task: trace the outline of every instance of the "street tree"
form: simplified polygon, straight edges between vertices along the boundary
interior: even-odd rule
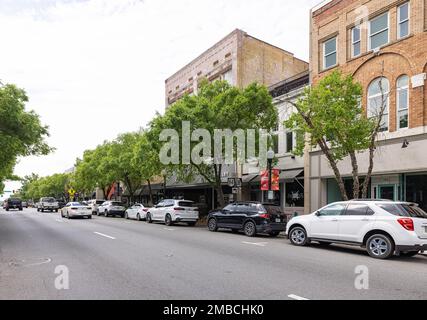
[[[0,183],[12,176],[14,167],[19,157],[23,157],[33,155],[45,155],[53,150],[48,145],[45,140],[49,135],[47,127],[41,124],[39,116],[33,111],[26,111],[25,104],[29,101],[25,91],[11,84],[0,86]]]
[[[224,199],[222,187],[222,175],[225,164],[224,158],[219,159],[215,151],[215,130],[228,130],[232,132],[239,130],[246,132],[250,129],[262,129],[269,131],[276,127],[278,120],[277,109],[273,106],[271,97],[266,87],[255,83],[243,89],[236,88],[225,81],[216,81],[212,83],[202,82],[197,95],[185,96],[167,109],[163,116],[159,115],[152,121],[151,128],[159,140],[160,135],[163,130],[173,129],[178,133],[180,142],[186,138],[182,128],[184,122],[190,123],[192,129],[202,129],[209,133],[211,141],[207,141],[204,147],[209,149],[211,158],[207,158],[201,163],[197,161],[191,155],[183,155],[188,157],[189,162],[169,163],[168,165],[177,175],[179,179],[190,180],[195,176],[199,175],[216,190],[219,206],[224,206]],[[188,153],[200,155],[200,141],[192,141]],[[233,156],[237,155],[238,150],[235,142],[233,142]],[[167,144],[171,145],[171,141],[159,143],[160,149]],[[175,151],[180,145],[171,146],[171,152]],[[240,154],[241,159],[246,157]],[[257,135],[256,140],[261,136]]]
[[[333,171],[343,200],[348,200],[350,195],[347,194],[343,178],[337,163],[349,158],[352,168],[353,190],[352,199],[367,198],[368,187],[370,182],[374,165],[374,153],[376,149],[377,138],[383,124],[382,120],[386,108],[387,94],[383,94],[374,114],[367,115],[366,111],[361,105],[362,89],[360,84],[355,82],[351,75],[343,75],[340,71],[335,71],[321,79],[316,85],[306,89],[302,97],[295,103],[290,102],[294,107],[296,112],[284,123],[287,128],[301,134],[305,134],[307,139],[298,141],[294,154],[303,155],[306,144],[311,148],[320,148]],[[362,178],[359,172],[359,166],[357,154],[369,150],[369,162],[367,174],[363,176],[363,184],[361,185]]]

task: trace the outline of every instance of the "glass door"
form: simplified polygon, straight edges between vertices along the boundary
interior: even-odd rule
[[[381,185],[379,186],[378,187],[378,199],[384,199],[389,200],[396,201],[396,185]]]

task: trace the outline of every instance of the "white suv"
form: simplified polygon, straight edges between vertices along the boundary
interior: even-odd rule
[[[288,223],[286,233],[292,244],[299,246],[309,245],[312,240],[324,245],[335,243],[364,246],[371,257],[385,260],[395,254],[403,256],[414,256],[420,252],[427,250],[427,214],[416,204],[404,202],[397,202],[381,200],[352,200],[354,201],[340,202],[330,204],[310,215],[294,217]]]
[[[199,212],[197,207],[195,207],[194,202],[185,200],[163,200],[154,207],[149,209],[147,213],[146,220],[148,223],[152,223],[154,221],[159,221],[164,222],[167,226],[171,226],[174,222],[184,222],[191,226],[195,225],[199,218]]]

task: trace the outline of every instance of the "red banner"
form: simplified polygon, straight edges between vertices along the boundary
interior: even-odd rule
[[[279,191],[280,189],[280,170],[278,169],[273,169],[272,171],[271,184],[271,190],[274,191]],[[264,191],[269,191],[269,170],[265,170],[261,172],[261,190]]]

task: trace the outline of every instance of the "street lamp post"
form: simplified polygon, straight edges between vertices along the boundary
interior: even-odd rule
[[[274,195],[272,191],[272,163],[275,156],[275,152],[271,149],[267,152],[267,159],[269,176],[268,193],[268,198],[269,202],[272,202]]]

